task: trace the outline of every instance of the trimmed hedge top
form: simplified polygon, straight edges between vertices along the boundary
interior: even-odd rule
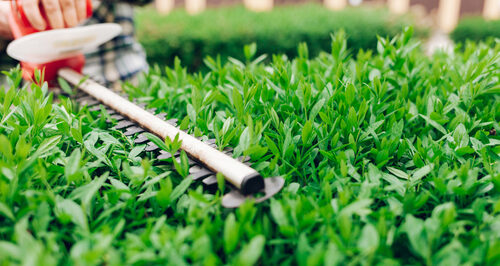
[[[481,17],[470,17],[461,20],[459,24],[456,28],[451,34],[451,38],[456,42],[465,42],[466,40],[479,41],[484,41],[490,38],[500,38],[500,20],[488,21]]]
[[[182,63],[192,70],[198,69],[202,64],[203,58],[208,55],[221,55],[224,60],[228,56],[244,59],[242,47],[255,41],[259,48],[259,53],[270,54],[282,53],[294,58],[297,54],[297,46],[301,41],[308,44],[311,55],[316,55],[322,50],[330,50],[331,33],[343,28],[349,37],[348,46],[354,50],[376,48],[376,35],[385,36],[392,36],[403,28],[408,22],[390,16],[386,10],[357,8],[334,12],[328,10],[318,4],[307,4],[281,7],[277,7],[270,12],[256,13],[239,6],[214,9],[210,9],[196,16],[189,15],[182,10],[177,10],[166,16],[159,15],[154,9],[142,9],[137,13],[138,37],[146,49],[150,62],[162,65],[172,64],[176,55],[180,58]]]

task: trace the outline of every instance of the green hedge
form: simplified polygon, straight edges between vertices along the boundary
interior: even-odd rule
[[[56,99],[47,88],[29,84],[19,88],[19,71],[10,73],[11,87],[0,91],[0,265],[278,265],[437,265],[498,265],[500,260],[500,84],[500,43],[494,47],[472,43],[465,44],[464,50],[426,56],[407,31],[392,42],[381,41],[377,53],[359,53],[355,56],[346,49],[343,34],[336,34],[330,51],[310,60],[305,44],[300,46],[300,55],[292,60],[275,55],[269,63],[243,64],[231,62],[219,67],[213,60],[206,60],[211,71],[206,75],[191,74],[178,63],[161,71],[153,68],[137,85],[124,88],[131,98],[180,121],[178,125],[190,133],[215,139],[219,148],[233,147],[235,156],[249,156],[251,165],[265,177],[284,176],[286,186],[271,199],[259,204],[248,202],[236,210],[221,208],[221,195],[230,191],[227,184],[220,181],[215,195],[203,189],[202,182],[191,179],[186,158],[175,164],[171,158],[160,162],[158,155],[144,152],[145,145],[135,144],[134,138],[116,130],[101,110],[82,109],[62,95]],[[175,156],[176,148],[167,151]]]
[[[138,38],[145,48],[151,63],[166,64],[171,65],[177,55],[182,62],[192,70],[198,69],[203,63],[203,58],[208,55],[220,54],[223,59],[228,56],[244,60],[243,45],[256,42],[259,54],[270,54],[283,53],[292,57],[296,56],[297,52],[296,46],[301,42],[307,42],[311,55],[316,55],[323,50],[330,50],[331,33],[344,28],[349,38],[348,46],[354,50],[375,48],[377,40],[376,35],[385,36],[392,36],[403,28],[403,24],[408,24],[408,20],[392,17],[383,9],[369,9],[363,8],[349,9],[339,12],[332,12],[316,4],[307,4],[281,7],[277,7],[272,12],[257,13],[249,11],[240,6],[215,9],[211,9],[197,16],[191,16],[182,10],[177,10],[167,16],[161,15],[152,9],[142,9],[137,13],[138,33]]]
[[[471,17],[462,20],[454,31],[452,32],[451,37],[455,42],[464,42],[467,40],[482,41],[486,40],[490,38],[500,38],[500,20],[488,21],[481,17]]]

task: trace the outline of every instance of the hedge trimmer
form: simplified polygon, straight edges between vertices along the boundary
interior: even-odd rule
[[[76,101],[97,109],[102,105],[111,117],[118,121],[115,129],[123,130],[127,136],[135,137],[134,142],[138,144],[147,143],[146,151],[155,153],[158,159],[164,159],[171,155],[161,150],[147,136],[148,131],[164,140],[168,138],[173,139],[177,138],[182,142],[181,147],[190,157],[190,175],[193,180],[201,180],[204,185],[209,188],[217,186],[216,174],[221,173],[230,185],[231,191],[223,196],[222,203],[223,207],[236,208],[248,199],[253,199],[257,202],[262,202],[280,191],[284,184],[283,177],[264,178],[245,161],[232,158],[231,148],[221,152],[216,149],[214,141],[203,142],[196,138],[177,128],[172,121],[166,121],[161,117],[133,103],[116,93],[89,79],[85,79],[81,72],[85,62],[84,52],[97,47],[118,35],[121,31],[121,27],[117,24],[108,23],[88,26],[37,32],[29,23],[23,13],[21,0],[12,1],[12,10],[9,20],[15,39],[6,50],[8,54],[21,62],[24,78],[28,80],[36,80],[34,76],[37,69],[44,72],[44,80],[54,85],[58,76],[80,89]],[[92,14],[91,1],[87,0],[87,16]]]

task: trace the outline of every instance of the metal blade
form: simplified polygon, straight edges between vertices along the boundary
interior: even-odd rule
[[[280,177],[274,177],[270,178],[264,178],[265,187],[260,192],[265,194],[264,196],[256,198],[252,195],[245,196],[238,190],[234,189],[230,192],[224,195],[222,199],[222,205],[226,208],[237,208],[247,200],[254,200],[257,204],[268,199],[280,191],[283,186],[285,182],[284,178]]]

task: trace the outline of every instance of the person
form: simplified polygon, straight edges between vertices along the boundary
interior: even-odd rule
[[[148,67],[144,50],[135,38],[134,15],[134,5],[141,5],[148,4],[149,0],[137,1],[93,1],[93,14],[91,18],[86,19],[86,0],[23,0],[23,7],[27,19],[34,28],[41,31],[45,30],[49,26],[54,29],[101,23],[119,23],[122,27],[122,33],[111,41],[86,54],[86,64],[82,73],[103,85],[115,87],[122,81],[134,80],[139,73],[147,71]],[[0,39],[8,40],[12,40],[8,19],[8,14],[11,10],[9,1],[0,1]],[[41,16],[40,5],[45,9],[47,21]],[[0,40],[0,48],[5,45],[5,40],[3,46]],[[0,59],[2,59],[4,55],[0,55]]]

